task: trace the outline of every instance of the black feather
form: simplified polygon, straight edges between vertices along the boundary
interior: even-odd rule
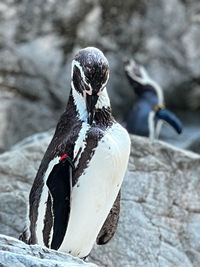
[[[48,178],[47,183],[50,192],[53,199],[53,213],[54,217],[53,232],[53,236],[51,246],[51,248],[57,250],[61,245],[64,238],[67,227],[69,217],[70,207],[70,169],[71,167],[69,162],[65,159],[66,160],[63,160],[59,163],[55,165]]]

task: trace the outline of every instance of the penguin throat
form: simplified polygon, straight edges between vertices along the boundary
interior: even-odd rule
[[[72,95],[78,116],[81,121],[83,121],[87,122],[88,118],[88,114],[85,100],[81,93],[78,92],[74,86],[73,82],[71,82],[71,87]],[[105,112],[105,110],[109,111],[111,110],[110,105],[110,101],[107,92],[106,88],[104,88],[99,97],[95,107],[95,114],[97,110],[98,114],[100,112]]]

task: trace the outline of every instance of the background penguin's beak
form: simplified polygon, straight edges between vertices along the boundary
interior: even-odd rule
[[[94,112],[95,106],[96,104],[98,99],[98,95],[94,94],[96,95],[90,95],[86,93],[86,103],[88,114],[88,122],[91,126],[92,125],[94,117],[95,111]]]
[[[156,112],[156,116],[157,118],[167,122],[169,124],[176,130],[179,135],[182,131],[182,124],[181,122],[173,113],[166,109],[160,109]]]

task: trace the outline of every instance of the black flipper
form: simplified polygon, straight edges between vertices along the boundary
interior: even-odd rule
[[[181,121],[171,112],[165,108],[164,109],[160,109],[156,112],[156,116],[157,118],[167,122],[169,124],[175,129],[178,134],[181,134],[183,127]]]
[[[109,242],[110,240],[114,235],[116,231],[119,219],[120,207],[120,203],[121,191],[119,191],[118,195],[109,214],[104,223],[97,237],[96,242],[99,245],[103,245]]]
[[[64,238],[67,227],[69,217],[70,209],[70,182],[71,168],[73,167],[73,163],[72,163],[70,158],[68,157],[67,157],[53,167],[53,169],[50,174],[47,181],[47,185],[51,194],[53,201],[53,215],[54,219],[53,230],[53,236],[50,248],[57,250],[61,245]]]

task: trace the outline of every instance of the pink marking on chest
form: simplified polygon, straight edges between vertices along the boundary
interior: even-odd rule
[[[59,162],[63,161],[62,160],[67,158],[67,154],[63,154],[60,159]]]

